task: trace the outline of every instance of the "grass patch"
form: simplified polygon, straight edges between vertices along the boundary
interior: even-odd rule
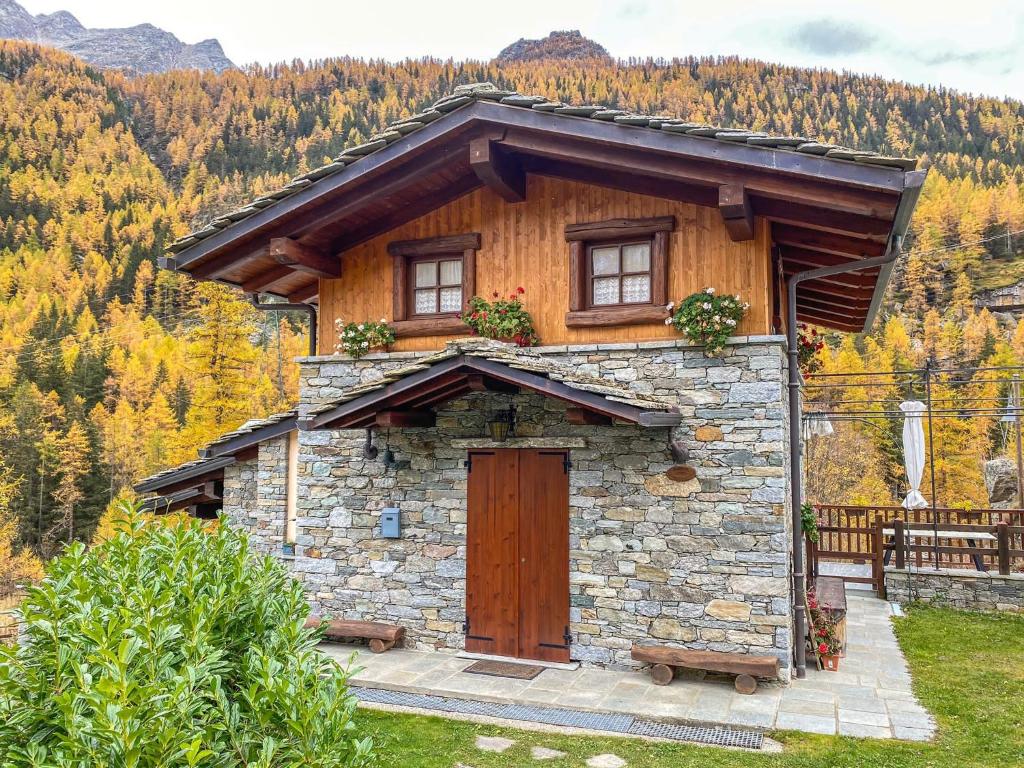
[[[415,768],[451,768],[458,762],[478,768],[508,768],[528,765],[578,768],[590,756],[610,751],[625,759],[631,768],[746,767],[771,768],[964,768],[1024,765],[1024,617],[975,614],[925,607],[912,607],[905,618],[896,619],[896,633],[911,665],[917,695],[938,720],[940,732],[934,743],[920,744],[779,732],[771,734],[787,746],[784,755],[763,755],[688,745],[655,743],[632,739],[565,736],[427,717],[359,710],[357,724],[375,737],[382,765]],[[506,736],[518,743],[502,755],[480,752],[473,746],[476,735]],[[529,756],[530,747],[536,744],[568,753],[566,758],[536,764]]]

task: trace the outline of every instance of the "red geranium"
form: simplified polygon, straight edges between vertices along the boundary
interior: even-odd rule
[[[828,645],[826,643],[822,643],[818,645],[818,653],[824,655],[828,653],[829,649]]]

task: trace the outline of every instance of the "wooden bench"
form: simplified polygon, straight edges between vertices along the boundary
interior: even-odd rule
[[[341,641],[349,639],[362,639],[369,640],[369,649],[374,653],[382,653],[400,644],[405,635],[405,628],[401,626],[378,622],[351,620],[333,619],[327,621],[324,633],[325,638],[336,641]],[[304,626],[314,628],[319,626],[324,622],[318,617],[309,617]]]
[[[846,624],[847,606],[845,584],[841,577],[818,576],[815,580],[815,586],[814,590],[819,609],[831,620],[835,623],[836,633],[841,643],[841,655],[846,656]]]
[[[757,678],[777,679],[779,660],[775,657],[672,648],[661,646],[634,646],[631,651],[633,660],[652,664],[651,675],[655,685],[668,685],[673,679],[676,668],[687,668],[735,675],[735,689],[743,694],[753,694],[757,686]]]

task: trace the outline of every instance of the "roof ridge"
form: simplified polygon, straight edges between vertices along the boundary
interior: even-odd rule
[[[178,253],[324,178],[342,171],[348,166],[417,131],[448,113],[479,100],[491,101],[509,106],[548,112],[570,118],[595,120],[730,143],[743,143],[751,147],[821,156],[839,162],[854,162],[914,170],[918,163],[916,158],[886,156],[870,150],[859,150],[818,141],[802,136],[774,135],[741,127],[729,127],[686,121],[681,118],[661,115],[649,116],[603,105],[571,104],[500,88],[487,81],[460,85],[422,111],[393,122],[361,144],[345,148],[332,162],[295,177],[284,187],[259,197],[242,207],[216,217],[204,226],[173,241],[168,248],[169,253]]]

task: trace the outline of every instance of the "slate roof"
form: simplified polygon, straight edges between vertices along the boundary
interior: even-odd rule
[[[395,122],[362,144],[347,148],[331,163],[299,176],[280,189],[255,199],[248,205],[215,218],[207,225],[174,241],[167,250],[178,253],[333,174],[416,131],[446,114],[477,100],[483,100],[565,116],[569,118],[597,120],[673,134],[701,137],[709,140],[826,157],[841,162],[850,162],[898,168],[907,171],[916,169],[916,158],[893,157],[816,141],[802,136],[771,135],[763,132],[691,122],[667,116],[647,116],[599,105],[575,105],[549,100],[542,96],[521,94],[514,91],[499,89],[489,82],[460,86],[421,112]]]
[[[217,450],[236,438],[252,435],[254,439],[251,444],[260,442],[260,437],[257,433],[266,428],[276,426],[287,420],[297,417],[297,411],[293,409],[260,419],[248,420],[236,429],[224,434],[200,449],[198,458],[153,474],[137,482],[134,486],[136,490],[157,486],[152,490],[158,490],[162,480],[165,487],[176,481],[176,478],[190,475],[193,471],[197,472],[206,465],[211,469],[222,465],[224,457],[232,454]],[[240,446],[234,450],[241,450]]]
[[[575,368],[543,356],[533,349],[482,338],[450,340],[443,350],[419,358],[410,364],[386,372],[380,380],[354,386],[345,390],[337,397],[307,411],[306,419],[310,419],[370,393],[383,389],[389,385],[442,362],[460,356],[477,357],[516,369],[539,375],[579,391],[597,394],[608,400],[625,404],[642,410],[656,412],[673,412],[678,401],[672,402],[666,399],[638,394],[626,385],[612,380],[581,374]]]

